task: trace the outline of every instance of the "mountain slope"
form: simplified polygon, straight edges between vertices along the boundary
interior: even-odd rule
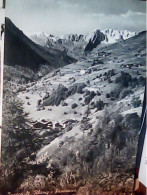
[[[36,70],[38,69],[40,65],[44,64],[48,64],[50,67],[55,68],[71,63],[75,61],[73,58],[68,56],[65,52],[55,49],[51,49],[43,48],[42,46],[38,45],[31,40],[21,31],[13,24],[9,18],[6,18],[5,40],[5,64],[14,66],[15,65],[19,65],[31,68],[31,69]]]
[[[83,47],[81,49],[81,59],[77,62],[68,65],[52,71],[39,79],[26,81],[26,84],[13,79],[15,74],[9,77],[4,77],[8,85],[4,87],[7,92],[7,89],[16,91],[17,97],[23,104],[24,112],[29,114],[29,125],[33,131],[40,137],[38,143],[42,147],[33,154],[33,159],[27,162],[27,166],[32,168],[31,173],[23,172],[24,179],[19,188],[22,192],[25,189],[29,189],[31,182],[34,189],[44,189],[46,185],[46,190],[57,189],[73,189],[79,190],[79,194],[85,194],[89,189],[89,193],[98,194],[105,192],[122,193],[126,192],[127,194],[132,193],[132,189],[135,159],[140,119],[141,109],[145,83],[146,47],[146,32],[142,32],[135,36],[124,41],[119,41],[114,44],[104,44],[103,47],[95,47],[92,51],[82,55]],[[79,40],[78,36],[69,36],[69,38],[63,37],[66,45],[67,38],[67,46],[81,42],[84,37]],[[16,67],[7,68],[5,74],[14,74]],[[50,35],[50,39],[55,39],[49,47],[49,51],[54,50],[56,39]],[[80,48],[72,46],[76,49],[70,50],[71,53],[78,53]],[[24,157],[24,154],[20,153],[18,157]],[[5,169],[6,173],[8,168],[6,165]],[[64,44],[61,39],[61,46]],[[10,113],[4,117],[9,117]],[[43,167],[38,170],[38,166]],[[18,124],[15,125],[18,130]]]
[[[58,178],[63,189],[67,189],[77,184],[81,187],[87,182],[91,180],[91,185],[101,192],[107,191],[122,192],[131,192],[133,179],[132,179],[137,143],[142,101],[144,91],[145,79],[146,33],[144,32],[128,39],[124,42],[120,42],[106,46],[102,48],[95,48],[92,52],[87,55],[86,59],[63,67],[57,72],[52,72],[41,78],[38,82],[27,85],[25,91],[21,92],[18,96],[24,103],[25,111],[29,113],[32,120],[32,125],[34,129],[43,138],[43,148],[38,152],[36,160],[39,164],[46,162],[50,168],[56,163],[62,172]],[[70,180],[71,175],[76,178],[75,183]],[[62,181],[69,180],[69,184],[63,184]],[[123,180],[123,189],[121,184]],[[117,185],[116,182],[116,175],[117,177]]]

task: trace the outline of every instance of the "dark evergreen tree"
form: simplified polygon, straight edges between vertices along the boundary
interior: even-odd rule
[[[9,93],[5,95],[5,97],[3,107],[3,120],[2,143],[2,164],[1,187],[1,193],[5,193],[9,191],[13,192],[18,188],[22,181],[30,171],[32,169],[31,165],[28,164],[28,162],[35,159],[36,155],[35,156],[36,153],[39,149],[41,145],[41,141],[30,125],[29,122],[28,118],[28,114],[24,113],[21,103],[17,100],[16,95],[17,94],[13,94]]]

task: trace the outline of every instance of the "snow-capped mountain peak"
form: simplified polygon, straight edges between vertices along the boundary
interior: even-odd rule
[[[102,44],[112,44],[117,42],[120,40],[125,40],[136,35],[136,33],[135,32],[131,32],[127,30],[115,30],[111,29],[101,30],[96,30],[90,33],[82,34],[67,34],[60,36],[55,36],[48,33],[36,33],[29,36],[32,40],[38,44],[49,48],[53,47],[53,48],[61,50],[65,50],[70,53],[72,52],[72,56],[74,52],[72,51],[76,51],[75,56],[72,57],[76,57],[80,53],[86,51],[91,51],[99,45]]]
[[[56,41],[56,40],[59,38],[54,36],[54,35],[48,33],[38,32],[39,33],[30,34],[29,37],[31,39],[36,43],[43,46],[47,46],[46,45],[48,42],[49,41],[52,43]]]
[[[127,39],[132,37],[136,35],[136,34],[137,33],[126,30],[120,30],[106,29],[107,30],[103,30],[102,32],[105,36],[106,34],[107,39],[105,40],[109,43],[114,43],[118,41],[120,39],[126,40]]]
[[[118,39],[123,38],[125,40],[136,35],[137,33],[126,30],[120,30],[107,29],[100,31],[101,30],[96,30],[90,33],[82,34],[67,34],[59,36],[55,36],[51,34],[47,33],[42,33],[44,32],[35,33],[28,36],[31,38],[31,39],[39,44],[40,43],[42,45],[46,43],[47,43],[48,40],[53,40],[51,41],[55,42],[60,39],[63,40],[69,41],[76,42],[82,41],[89,42],[90,39],[93,40],[98,36],[100,35],[100,32],[104,34],[105,36],[105,41],[106,39],[108,43],[113,43],[117,41]]]

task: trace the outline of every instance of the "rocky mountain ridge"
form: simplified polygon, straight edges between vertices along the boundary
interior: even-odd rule
[[[53,47],[61,49],[61,50],[65,49],[74,51],[72,50],[77,50],[77,48],[79,48],[84,51],[87,51],[88,45],[90,45],[89,41],[90,42],[91,42],[95,45],[92,45],[90,51],[102,43],[103,44],[110,44],[118,42],[120,40],[125,40],[132,37],[136,35],[136,33],[125,30],[120,30],[122,31],[116,30],[109,29],[105,30],[101,30],[103,31],[97,30],[93,31],[95,32],[84,34],[69,34],[61,36],[56,36],[46,33],[35,33],[31,35],[28,35],[33,41],[45,47]]]

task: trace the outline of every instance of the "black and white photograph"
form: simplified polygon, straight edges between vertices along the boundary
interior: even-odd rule
[[[36,0],[1,0],[0,11],[1,36],[0,41],[4,41],[3,50],[3,63],[1,67],[3,82],[3,93],[2,118],[0,195],[10,194],[31,195],[35,194],[48,195],[124,195],[144,195],[147,187],[147,182],[145,174],[146,165],[144,163],[147,156],[145,152],[146,118],[146,103],[145,99],[146,71],[146,1],[135,0]],[[5,22],[1,18],[1,12],[5,12]]]

